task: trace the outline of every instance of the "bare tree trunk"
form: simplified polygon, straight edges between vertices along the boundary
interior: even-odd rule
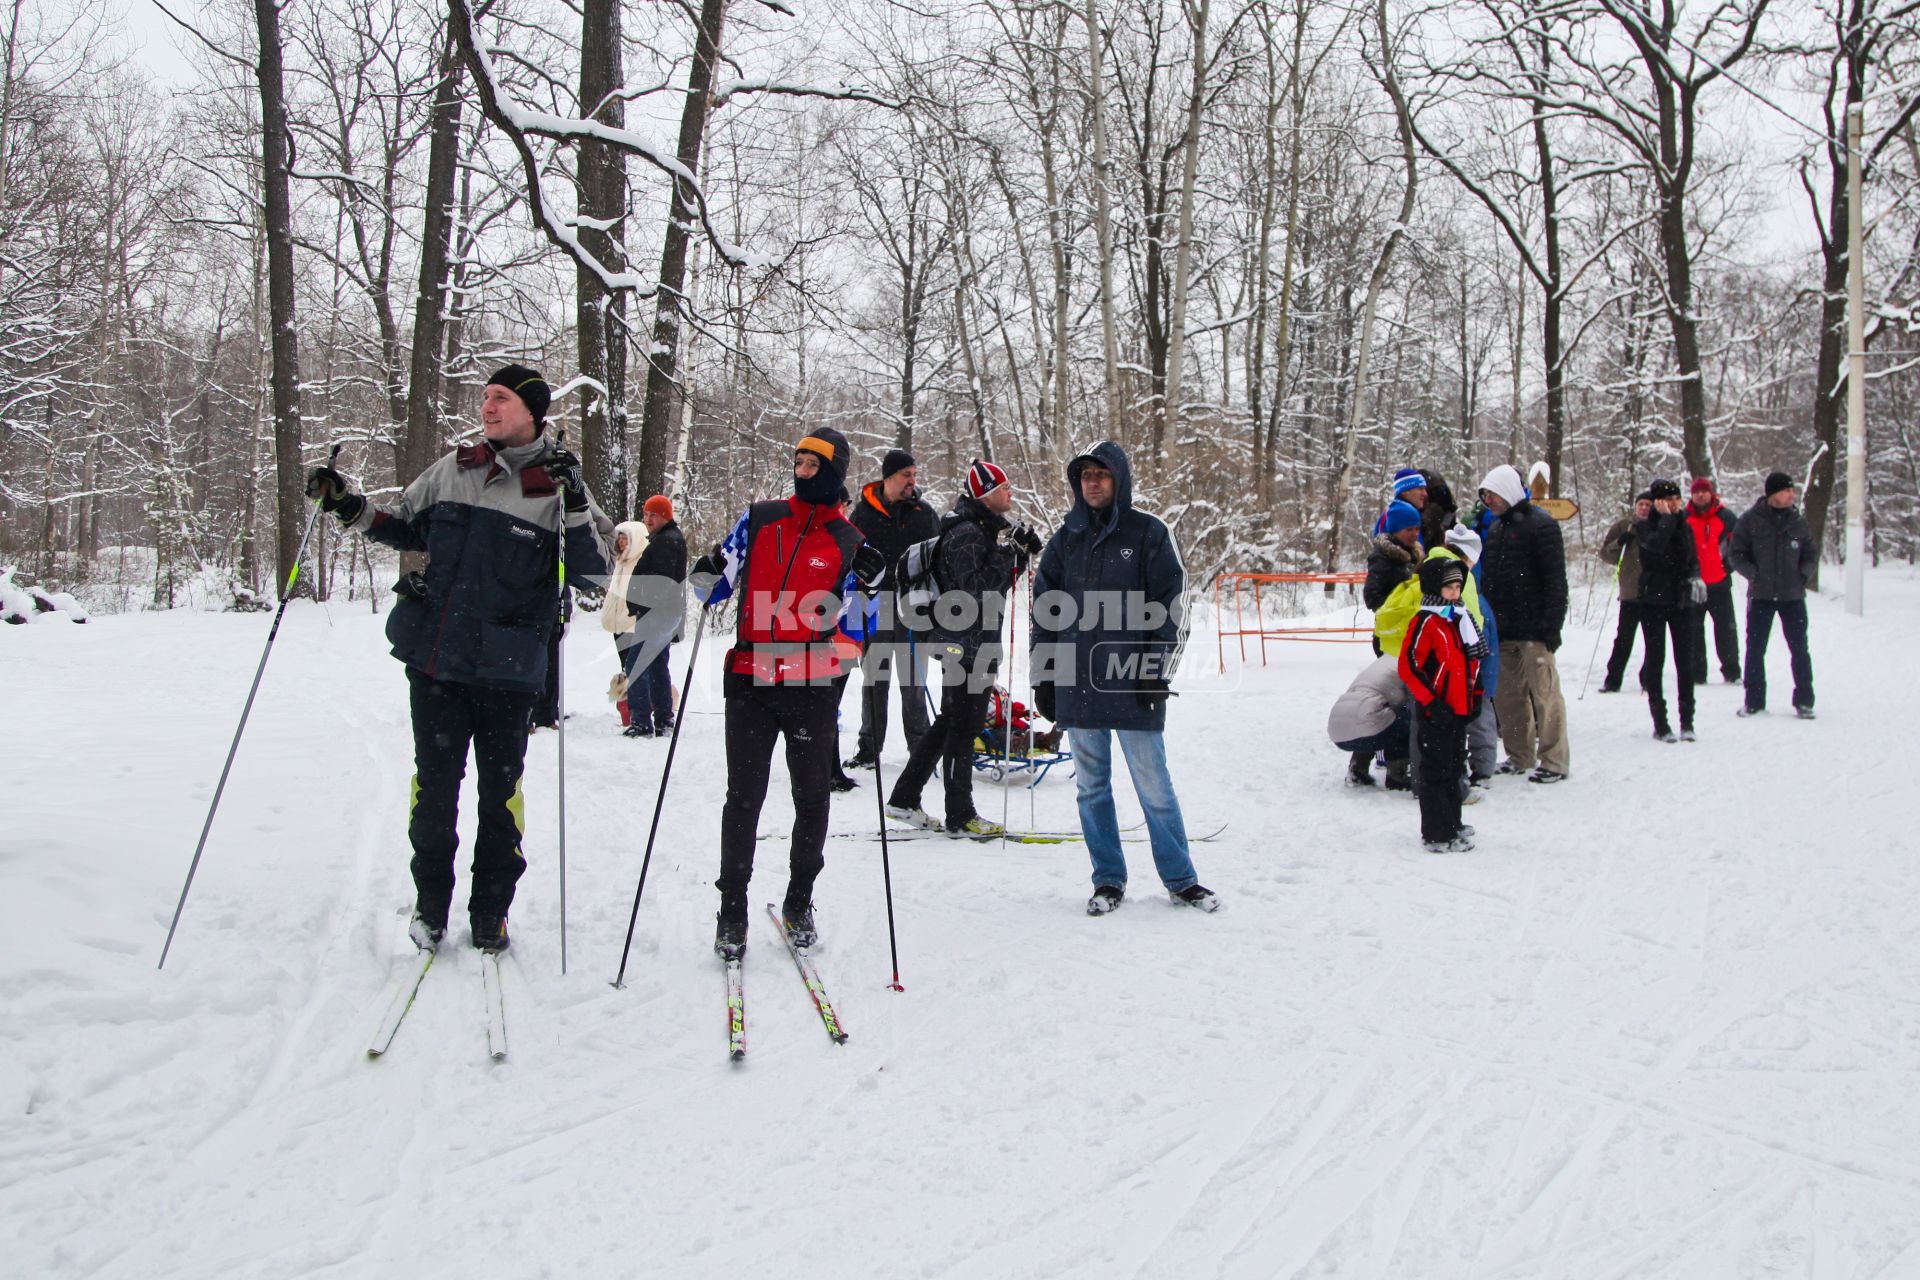
[[[1388,274],[1394,253],[1413,214],[1417,185],[1417,170],[1409,109],[1398,81],[1387,19],[1387,0],[1377,0],[1374,13],[1381,52],[1380,78],[1394,108],[1401,145],[1405,179],[1399,212],[1383,243],[1369,279],[1361,313],[1361,324],[1344,449],[1337,465],[1326,556],[1326,571],[1332,573],[1337,565],[1359,435],[1365,412],[1368,367],[1379,296]]]
[[[689,312],[684,291],[690,231],[696,220],[696,194],[685,179],[675,179],[659,272],[657,309],[648,359],[648,373],[635,490],[648,493],[660,492],[663,487],[676,390],[676,354]],[[719,61],[726,0],[701,0],[695,47],[678,140],[677,159],[688,174],[698,173],[707,118],[711,107],[714,72]]]
[[[405,432],[402,440],[396,479],[405,486],[434,461],[442,446],[439,409],[448,304],[446,288],[449,279],[461,108],[459,86],[462,64],[450,37],[441,56],[441,78],[436,88],[431,124],[420,263],[415,303]]]
[[[1191,271],[1191,245],[1201,123],[1208,67],[1206,39],[1210,0],[1194,0],[1187,6],[1192,36],[1193,73],[1183,143],[1183,164],[1172,299],[1169,322],[1166,390],[1161,402],[1162,432],[1156,433],[1156,457],[1163,432],[1178,430],[1185,349],[1186,313]]]
[[[1261,195],[1253,268],[1254,319],[1249,334],[1247,353],[1247,393],[1256,499],[1263,507],[1269,498],[1267,453],[1272,441],[1265,428],[1264,406],[1266,345],[1271,305],[1269,277],[1277,172],[1277,133],[1281,99],[1274,34],[1269,11],[1263,8],[1258,17],[1264,53],[1266,105],[1263,123]]]
[[[1103,57],[1103,35],[1099,25],[1095,0],[1083,0],[1083,17],[1088,32],[1090,112],[1094,146],[1095,215],[1100,274],[1100,298],[1103,342],[1106,430],[1109,435],[1118,433],[1121,410],[1113,273],[1114,252],[1111,209],[1111,166],[1106,127],[1106,108]]]
[[[582,399],[580,455],[586,484],[608,511],[625,512],[625,373],[624,294],[609,290],[597,272],[576,263],[576,333],[579,374],[590,383]],[[580,242],[583,249],[607,269],[617,273],[625,268],[623,226],[626,198],[625,155],[619,148],[593,139],[581,139],[579,167]],[[624,127],[622,32],[622,0],[583,0],[579,101],[582,114],[615,128]]]
[[[1257,479],[1262,502],[1270,506],[1274,496],[1276,444],[1286,404],[1291,356],[1291,321],[1296,269],[1296,248],[1299,230],[1306,88],[1301,69],[1308,12],[1307,0],[1300,0],[1296,7],[1292,59],[1289,70],[1290,133],[1284,247],[1276,323],[1274,392],[1265,432],[1266,444],[1264,467]]]
[[[259,46],[257,77],[261,103],[264,211],[267,246],[276,484],[276,559],[278,582],[283,592],[293,569],[305,521],[305,512],[292,226],[289,181],[289,135],[284,93],[283,56],[276,0],[254,0]],[[296,582],[293,594],[303,594],[306,589]]]
[[[1526,471],[1524,422],[1521,403],[1523,383],[1527,280],[1523,264],[1516,288],[1516,304],[1511,333],[1511,374],[1509,416],[1509,456],[1514,465]]]
[[[397,459],[396,480],[404,487],[427,468],[442,449],[440,403],[447,321],[453,211],[458,160],[461,102],[459,83],[462,64],[450,35],[442,54],[431,120],[420,261],[415,303],[405,422]],[[425,568],[425,553],[403,554],[400,567],[403,573]]]

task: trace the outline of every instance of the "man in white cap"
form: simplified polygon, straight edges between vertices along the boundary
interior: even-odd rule
[[[1531,503],[1525,483],[1514,466],[1502,464],[1488,473],[1479,490],[1488,515],[1482,524],[1483,550],[1481,566],[1483,594],[1500,612],[1499,685],[1494,701],[1502,739],[1508,754],[1499,771],[1526,774],[1531,783],[1555,783],[1566,778],[1570,765],[1564,700],[1555,660],[1568,607],[1564,544],[1557,520]]]

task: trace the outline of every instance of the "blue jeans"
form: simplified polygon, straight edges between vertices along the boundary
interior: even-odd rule
[[[1196,883],[1181,811],[1169,775],[1162,732],[1154,730],[1119,730],[1074,728],[1070,730],[1080,821],[1092,862],[1092,883],[1125,888],[1127,873],[1112,791],[1111,735],[1118,735],[1134,788],[1144,812],[1156,869],[1169,892],[1178,892]]]
[[[620,654],[629,681],[627,699],[630,722],[663,731],[671,730],[673,722],[673,706],[669,663],[671,644],[664,645],[644,669],[636,670],[645,645],[634,643]]]

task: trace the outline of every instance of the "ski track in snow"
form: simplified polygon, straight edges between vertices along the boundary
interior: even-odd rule
[[[666,743],[622,739],[603,696],[613,646],[587,614],[569,641],[569,969],[560,976],[552,733],[529,744],[526,854],[504,980],[511,1058],[487,1059],[479,966],[460,914],[388,1056],[365,1058],[410,891],[404,823],[411,750],[404,679],[371,616],[340,606],[290,609],[165,973],[152,968],[268,622],[254,615],[152,615],[8,629],[0,658],[13,752],[0,824],[0,977],[0,1272],[37,1277],[661,1276],[822,1274],[903,1277],[1885,1278],[1920,1277],[1920,959],[1910,919],[1920,888],[1900,744],[1913,742],[1920,690],[1881,675],[1920,623],[1920,574],[1891,568],[1869,576],[1867,619],[1817,599],[1812,632],[1822,719],[1736,721],[1737,689],[1702,687],[1697,745],[1655,744],[1642,697],[1576,693],[1594,633],[1570,631],[1563,651],[1575,776],[1554,788],[1505,777],[1466,816],[1480,831],[1474,854],[1424,855],[1410,799],[1344,789],[1324,715],[1365,655],[1343,646],[1271,646],[1269,666],[1183,680],[1168,739],[1190,828],[1232,825],[1193,855],[1227,909],[1209,917],[1167,903],[1144,846],[1127,845],[1134,880],[1121,912],[1090,921],[1085,848],[916,841],[891,851],[904,993],[892,994],[877,840],[829,842],[817,957],[850,1043],[834,1046],[758,906],[784,889],[784,846],[761,844],[747,976],[748,1059],[726,1062],[723,976],[710,950],[723,759],[719,716],[688,716],[623,991],[611,989]],[[1007,809],[1014,825],[1073,828],[1073,782],[1061,768],[1029,798],[1017,779]],[[835,804],[835,830],[873,830],[873,776]],[[691,693],[694,712],[718,711],[715,644]],[[780,764],[761,830],[792,821]],[[1775,639],[1772,696],[1787,701],[1786,653]]]

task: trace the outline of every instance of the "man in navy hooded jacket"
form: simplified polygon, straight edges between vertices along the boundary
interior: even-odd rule
[[[1113,736],[1117,736],[1146,819],[1156,870],[1173,898],[1211,912],[1219,899],[1196,880],[1182,817],[1167,767],[1164,740],[1166,707],[1183,637],[1184,569],[1172,534],[1160,519],[1133,509],[1130,465],[1122,447],[1108,440],[1070,461],[1066,472],[1075,501],[1062,527],[1046,545],[1037,570],[1032,628],[1035,705],[1041,714],[1070,730],[1081,824],[1092,862],[1094,890],[1088,914],[1105,915],[1122,902],[1127,875],[1111,788]]]

